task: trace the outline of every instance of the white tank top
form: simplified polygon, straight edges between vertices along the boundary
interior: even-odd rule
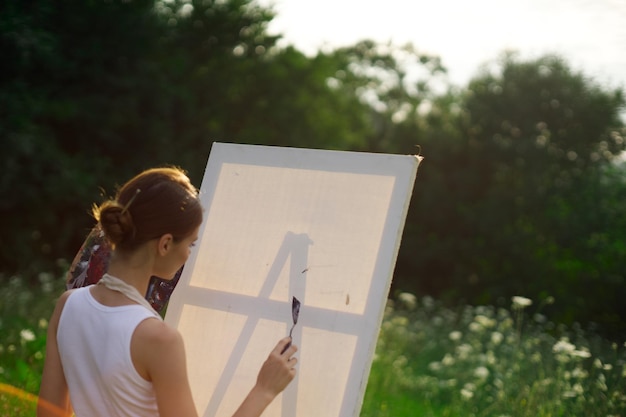
[[[113,307],[106,306],[97,302],[90,293],[90,287],[84,287],[73,291],[66,301],[58,324],[57,341],[60,357],[70,394],[71,401],[76,417],[128,417],[153,417],[159,415],[152,383],[142,378],[136,370],[132,362],[130,350],[131,338],[136,327],[145,319],[155,317],[160,319],[158,314],[140,305],[132,305]]]

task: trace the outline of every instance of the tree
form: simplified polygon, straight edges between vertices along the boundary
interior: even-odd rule
[[[428,131],[422,144],[426,158],[418,187],[427,196],[410,211],[409,225],[416,224],[416,236],[401,250],[398,275],[405,278],[408,270],[420,270],[427,283],[412,282],[412,286],[471,301],[495,303],[501,297],[524,295],[537,299],[549,295],[557,297],[560,311],[556,312],[564,320],[598,320],[607,302],[616,302],[614,294],[624,295],[620,285],[626,272],[619,262],[607,262],[603,250],[597,244],[598,234],[614,249],[625,241],[617,211],[622,205],[616,196],[623,193],[623,184],[611,163],[624,149],[624,126],[618,115],[625,102],[621,91],[605,90],[580,74],[572,72],[560,58],[550,56],[522,63],[513,56],[504,56],[496,72],[485,72],[474,79],[455,105],[450,96],[441,98],[431,124],[438,119],[450,136],[442,141],[442,131]],[[617,303],[611,311],[620,311]]]
[[[270,47],[275,39],[263,35],[264,26],[272,14],[243,0],[223,2],[100,1],[58,2],[41,0],[34,2],[8,1],[0,6],[0,45],[5,54],[0,69],[0,135],[3,145],[2,162],[5,169],[0,180],[0,225],[3,229],[1,263],[3,273],[35,276],[58,258],[69,258],[74,254],[92,222],[87,213],[92,202],[97,201],[100,187],[112,194],[115,185],[139,170],[154,165],[168,163],[188,166],[197,182],[207,159],[197,157],[209,153],[211,132],[220,131],[219,111],[211,114],[224,100],[222,86],[236,84],[227,75],[242,73],[238,68],[251,64],[235,55],[236,48]]]
[[[350,98],[364,105],[363,115],[366,119],[369,126],[363,150],[374,152],[388,152],[415,153],[416,149],[415,135],[420,126],[414,124],[402,124],[406,121],[413,121],[418,112],[436,96],[436,88],[447,87],[445,80],[446,71],[438,57],[421,53],[411,44],[399,46],[391,44],[378,44],[370,40],[363,40],[352,46],[337,49],[329,54],[336,62],[337,70],[328,81],[339,95]],[[395,133],[409,125],[411,139],[404,141],[397,140],[403,135]]]
[[[25,274],[35,275],[41,268],[40,258],[57,259],[75,232],[84,229],[85,223],[76,221],[76,212],[84,212],[88,208],[76,198],[97,194],[97,184],[114,166],[111,159],[96,157],[112,149],[123,149],[126,143],[121,135],[116,135],[102,123],[103,117],[114,105],[120,114],[131,114],[121,100],[111,103],[129,88],[115,77],[121,74],[135,75],[143,63],[144,49],[159,26],[150,11],[151,1],[119,2],[76,2],[59,4],[53,1],[40,0],[35,2],[7,1],[0,6],[0,43],[4,57],[0,69],[0,136],[3,142],[0,219],[3,272],[14,273],[19,270]],[[126,117],[118,116],[115,121],[119,126]],[[108,36],[96,36],[104,31]]]
[[[293,48],[276,49],[276,38],[264,32],[274,13],[248,0],[210,1],[84,1],[60,5],[48,0],[33,2],[4,2],[0,8],[0,41],[7,58],[2,63],[0,133],[4,147],[2,155],[4,170],[0,182],[1,266],[2,273],[36,277],[40,270],[50,270],[56,259],[72,257],[93,222],[88,213],[91,204],[114,192],[114,187],[139,170],[158,164],[176,164],[188,169],[194,183],[199,185],[212,141],[220,141],[333,148],[361,147],[367,126],[360,103],[337,92],[327,81],[338,71],[339,59],[321,54],[311,60]]]

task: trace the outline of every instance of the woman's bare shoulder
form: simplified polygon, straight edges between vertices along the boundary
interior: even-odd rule
[[[131,356],[136,369],[143,378],[154,383],[157,380],[161,380],[169,375],[172,375],[185,369],[185,351],[182,336],[177,330],[164,322],[156,318],[150,318],[141,322],[136,328],[131,341]]]
[[[64,306],[64,305],[71,294],[77,290],[78,289],[71,289],[64,291],[60,296],[57,301],[57,305]]]
[[[52,319],[50,320],[54,321],[58,321],[58,320],[67,301],[67,300],[72,293],[76,291],[76,289],[65,290],[57,300],[55,308],[53,312]]]
[[[158,318],[149,318],[142,321],[137,327],[133,336],[139,342],[142,344],[146,344],[153,348],[175,348],[182,345],[183,341],[182,337],[179,331]]]

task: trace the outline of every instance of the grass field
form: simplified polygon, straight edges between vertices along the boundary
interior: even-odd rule
[[[454,416],[535,417],[573,416],[598,417],[626,417],[626,347],[602,339],[575,326],[568,328],[552,323],[549,318],[539,313],[541,306],[523,297],[514,297],[506,308],[487,306],[465,306],[454,309],[446,308],[429,297],[418,299],[411,294],[403,293],[387,307],[360,417],[450,417]],[[44,356],[47,322],[56,298],[63,288],[63,282],[48,274],[41,274],[37,288],[27,287],[19,278],[3,279],[0,300],[0,416],[33,416],[35,395],[38,391]]]

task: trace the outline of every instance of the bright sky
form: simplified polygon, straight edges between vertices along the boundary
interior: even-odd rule
[[[547,53],[557,53],[565,58],[572,68],[608,86],[626,88],[626,0],[347,0],[258,0],[261,5],[274,5],[277,16],[269,27],[270,33],[281,33],[286,41],[308,55],[325,46],[333,48],[353,44],[362,39],[371,39],[384,43],[391,41],[398,46],[410,42],[421,52],[440,56],[452,83],[463,87],[483,63],[495,60],[506,49],[519,51],[522,58],[532,59]]]

